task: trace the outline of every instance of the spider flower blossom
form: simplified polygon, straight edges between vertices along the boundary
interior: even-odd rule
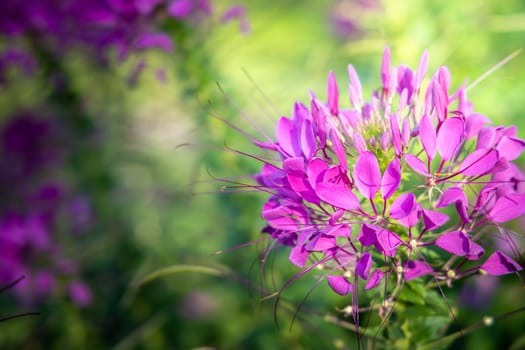
[[[455,91],[450,90],[450,72],[443,66],[424,84],[428,60],[427,51],[423,54],[415,71],[404,65],[393,67],[390,62],[390,50],[385,49],[381,70],[381,84],[368,101],[364,100],[360,81],[353,66],[349,65],[349,99],[353,108],[343,109],[337,81],[332,71],[328,75],[327,103],[322,102],[312,92],[309,106],[298,102],[294,106],[292,118],[281,117],[277,124],[275,141],[253,141],[257,146],[275,156],[273,161],[265,161],[256,179],[259,189],[271,195],[262,208],[262,216],[267,223],[263,232],[282,245],[290,247],[289,261],[308,272],[313,267],[322,268],[330,287],[338,294],[345,295],[354,291],[360,286],[367,290],[375,288],[392,275],[399,284],[425,276],[449,284],[460,277],[477,272],[492,275],[502,275],[520,271],[522,267],[506,253],[487,244],[493,238],[509,240],[501,225],[525,214],[525,188],[521,180],[525,176],[514,163],[525,147],[525,141],[517,137],[516,127],[494,126],[488,117],[473,111],[464,86]]]

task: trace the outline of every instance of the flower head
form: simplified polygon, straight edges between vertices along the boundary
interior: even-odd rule
[[[302,268],[315,265],[323,266],[329,286],[337,293],[344,295],[356,291],[360,283],[366,289],[376,288],[390,276],[397,281],[397,285],[427,276],[449,284],[454,280],[477,271],[491,275],[501,275],[520,271],[522,267],[508,255],[487,245],[492,235],[504,240],[511,239],[499,225],[525,214],[525,190],[521,180],[524,175],[513,162],[525,149],[525,141],[517,137],[516,127],[493,126],[489,118],[474,111],[464,86],[455,91],[450,90],[450,72],[443,66],[424,84],[429,54],[424,53],[415,71],[406,66],[391,66],[389,49],[385,49],[381,70],[381,84],[368,101],[364,99],[360,80],[353,66],[348,65],[350,108],[343,108],[335,75],[329,72],[326,104],[311,93],[310,105],[295,103],[292,118],[281,117],[277,124],[275,141],[265,142],[255,141],[257,146],[274,155],[274,161],[265,163],[256,178],[260,188],[271,195],[261,210],[267,225],[263,231],[283,245],[290,246],[289,261]]]

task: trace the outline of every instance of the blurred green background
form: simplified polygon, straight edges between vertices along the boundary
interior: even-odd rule
[[[43,71],[28,79],[14,71],[8,85],[0,86],[0,121],[6,122],[11,114],[23,109],[59,116],[73,132],[63,147],[68,148],[66,165],[56,174],[89,199],[92,215],[88,229],[81,235],[56,234],[67,254],[80,262],[82,278],[92,291],[93,303],[81,309],[63,297],[50,298],[33,305],[22,305],[8,290],[0,295],[1,314],[38,310],[40,315],[0,322],[0,349],[356,349],[355,333],[329,321],[352,301],[335,295],[323,282],[309,294],[316,281],[315,272],[286,289],[275,311],[275,299],[261,301],[262,291],[275,291],[299,271],[288,263],[286,249],[276,249],[261,268],[261,254],[269,241],[260,241],[263,224],[259,214],[265,195],[253,193],[222,193],[220,178],[238,179],[258,171],[259,163],[230,150],[257,152],[250,142],[221,119],[257,137],[264,132],[273,137],[275,123],[281,115],[290,115],[295,101],[308,102],[311,90],[323,101],[326,97],[326,78],[329,70],[336,72],[342,97],[347,95],[347,65],[352,62],[359,74],[367,97],[380,83],[380,61],[385,45],[391,48],[393,65],[406,64],[415,69],[423,50],[429,49],[429,77],[441,64],[450,67],[453,88],[473,82],[501,60],[525,45],[525,3],[521,1],[350,1],[245,1],[251,32],[243,36],[234,24],[222,25],[217,20],[182,33],[176,28],[164,28],[175,39],[174,53],[146,52],[101,68],[77,51],[65,55],[61,64],[69,83],[67,92],[52,90]],[[518,125],[520,138],[525,137],[525,99],[525,56],[523,52],[468,91],[475,110],[492,118],[496,124]],[[460,311],[449,332],[466,328],[480,321],[483,315],[499,315],[525,305],[524,288],[517,277],[508,275],[482,311],[456,302],[462,286],[445,290],[453,307]],[[504,318],[457,339],[451,349],[525,349],[525,317],[523,313]],[[359,29],[348,36],[338,35],[334,28],[334,15],[350,18]],[[161,277],[140,285],[141,279],[154,271],[172,266]],[[147,64],[143,72],[130,84],[130,72],[141,59]],[[156,70],[164,69],[166,81],[157,79]],[[232,3],[216,1],[216,8],[225,9]],[[345,97],[340,105],[350,106]],[[294,314],[304,301],[295,321]]]

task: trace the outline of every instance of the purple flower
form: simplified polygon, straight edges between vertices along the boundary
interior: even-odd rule
[[[521,182],[525,176],[513,162],[525,148],[525,141],[516,137],[516,127],[493,126],[489,118],[474,112],[463,85],[456,91],[450,91],[450,72],[441,66],[423,89],[428,62],[427,52],[423,54],[418,68],[414,71],[405,66],[393,67],[390,61],[390,51],[385,49],[381,70],[381,84],[368,101],[364,100],[360,80],[353,66],[349,66],[349,98],[353,108],[342,107],[337,79],[331,71],[328,75],[327,102],[321,102],[312,92],[309,106],[298,102],[294,106],[291,118],[281,117],[277,124],[275,141],[253,141],[256,146],[273,156],[274,161],[264,161],[261,172],[255,176],[257,188],[270,196],[262,210],[262,216],[268,225],[263,231],[279,243],[290,247],[290,261],[307,272],[315,265],[325,271],[328,284],[337,294],[344,295],[357,292],[360,279],[365,281],[365,289],[373,289],[392,278],[398,287],[406,281],[421,279],[451,282],[474,272],[498,275],[513,273],[523,268],[511,257],[487,243],[506,233],[500,225],[525,214],[525,189]],[[452,258],[446,265],[443,257]]]

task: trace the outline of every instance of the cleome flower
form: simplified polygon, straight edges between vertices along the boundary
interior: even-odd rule
[[[522,181],[524,175],[514,163],[525,148],[525,141],[517,137],[516,127],[494,126],[488,117],[475,112],[467,97],[467,89],[463,86],[453,93],[450,89],[450,73],[446,67],[441,67],[428,82],[424,84],[428,59],[427,51],[422,56],[415,72],[406,66],[393,67],[390,62],[390,50],[386,48],[381,68],[381,84],[368,101],[364,100],[360,81],[353,65],[348,65],[350,109],[340,108],[339,86],[332,71],[328,75],[327,103],[322,102],[312,92],[309,106],[298,102],[294,106],[292,118],[281,117],[277,124],[275,141],[254,141],[256,146],[274,155],[274,161],[265,161],[256,179],[259,190],[271,194],[262,209],[262,216],[267,223],[263,232],[282,245],[290,247],[289,260],[306,272],[315,267],[321,268],[331,289],[342,296],[358,290],[359,286],[367,290],[377,288],[391,278],[398,287],[407,281],[423,278],[450,285],[453,280],[475,273],[498,275],[513,273],[523,268],[507,253],[493,248],[495,240],[503,241],[518,256],[517,249],[500,225],[525,214],[525,188]]]

